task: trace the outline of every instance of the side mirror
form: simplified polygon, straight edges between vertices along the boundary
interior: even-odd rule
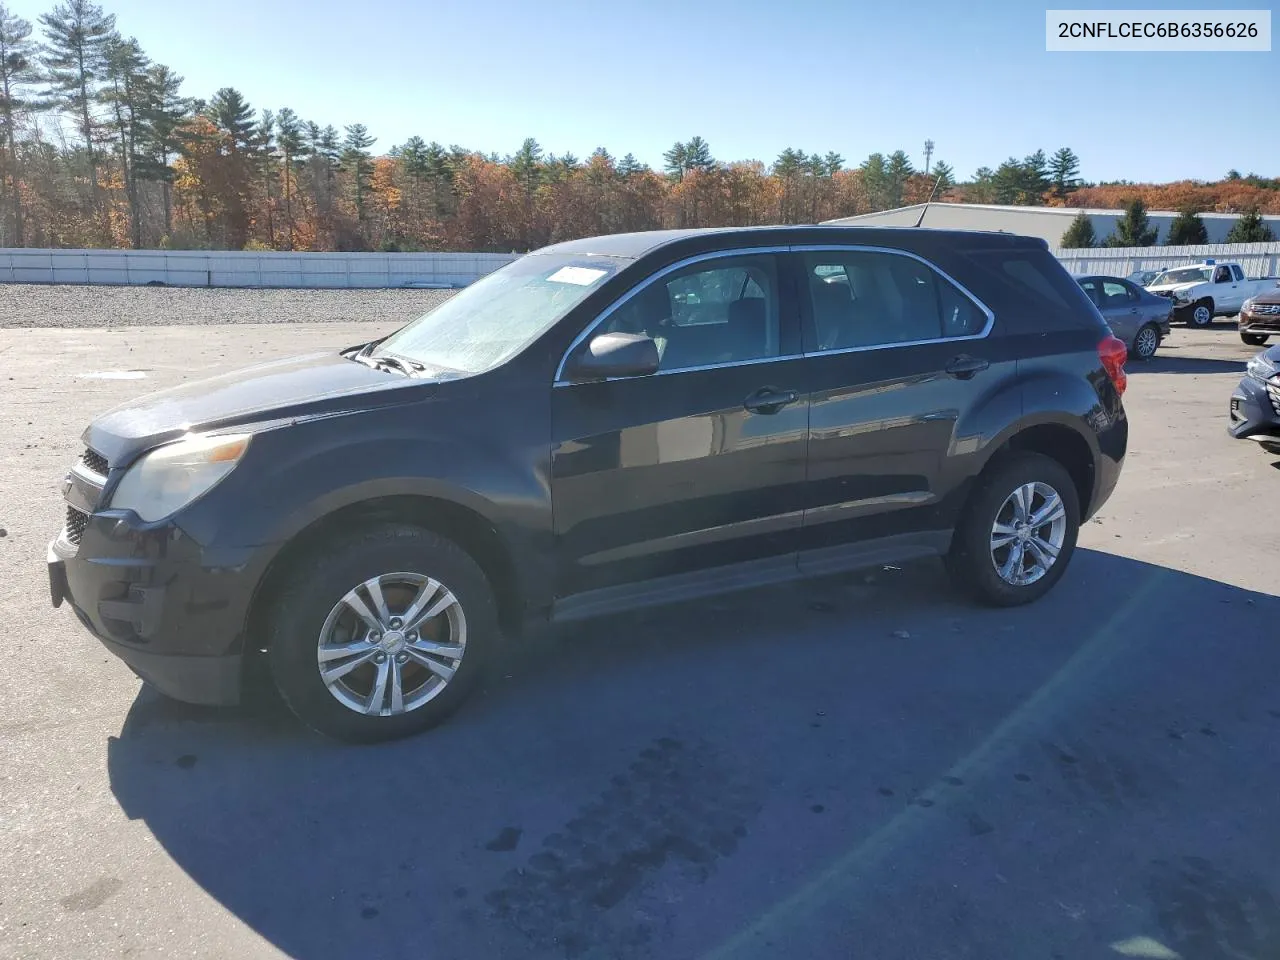
[[[583,382],[600,380],[613,377],[634,377],[651,375],[658,370],[660,359],[656,342],[651,338],[640,334],[618,333],[607,333],[593,337],[584,347],[577,349],[566,366],[565,375],[570,382]]]

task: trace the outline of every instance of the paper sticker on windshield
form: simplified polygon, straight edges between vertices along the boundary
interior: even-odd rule
[[[606,270],[576,266],[565,266],[555,272],[546,279],[551,282],[557,282],[583,286],[591,285],[608,272]]]

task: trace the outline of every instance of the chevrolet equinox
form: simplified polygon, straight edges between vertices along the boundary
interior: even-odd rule
[[[532,617],[567,620],[876,564],[939,555],[958,586],[986,604],[1017,605],[1043,596],[1065,573],[1080,527],[1112,494],[1126,453],[1124,345],[1041,240],[992,233],[806,226],[637,233],[564,242],[516,259],[387,337],[350,348],[269,363],[147,396],[98,417],[83,434],[86,450],[65,479],[66,524],[48,550],[51,594],[145,681],[174,698],[212,705],[237,703],[249,663],[263,664],[287,705],[310,727],[345,740],[373,741],[411,734],[441,721],[461,703],[501,644]]]

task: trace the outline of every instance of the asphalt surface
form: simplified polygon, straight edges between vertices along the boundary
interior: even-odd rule
[[[1128,956],[1268,960],[1280,957],[1280,753],[1280,604],[1274,506],[1280,461],[1225,434],[1227,400],[1249,354],[1231,329],[1174,332],[1157,359],[1130,372],[1131,453],[1117,493],[1083,535],[1064,582],[1038,605],[1008,612],[974,608],[951,592],[936,563],[774,589],[577,626],[526,643],[448,725],[415,740],[374,748],[340,747],[304,732],[270,702],[245,712],[190,708],[157,698],[48,599],[43,552],[64,515],[57,489],[89,417],[136,394],[259,359],[363,340],[371,325],[334,325],[8,330],[0,340],[6,430],[0,440],[0,612],[8,647],[0,666],[0,958],[757,958],[1098,958]]]

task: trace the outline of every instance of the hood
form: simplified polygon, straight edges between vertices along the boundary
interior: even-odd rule
[[[1196,282],[1154,285],[1144,288],[1149,292],[1158,294],[1164,292],[1177,292],[1190,289],[1200,285],[1201,281]]]
[[[377,370],[330,352],[265,363],[146,395],[110,410],[93,421],[82,436],[86,444],[114,464],[128,461],[144,450],[187,433],[356,410],[423,399],[423,388],[433,382],[429,376],[409,377]]]
[[[1256,304],[1280,304],[1280,285],[1265,289],[1249,298]]]

